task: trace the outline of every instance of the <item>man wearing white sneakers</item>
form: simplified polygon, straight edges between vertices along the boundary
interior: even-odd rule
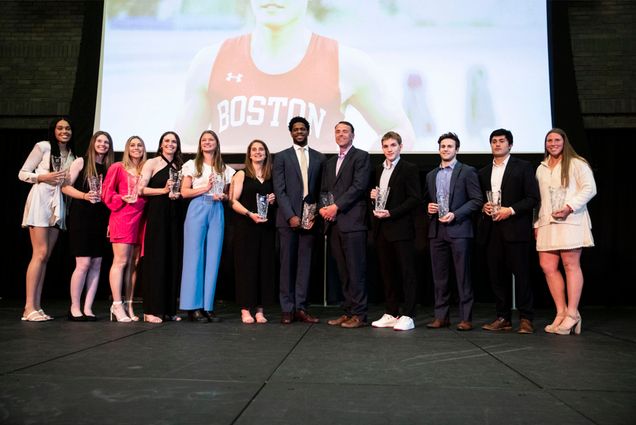
[[[375,187],[369,195],[376,205],[373,211],[373,235],[377,250],[380,270],[385,292],[386,312],[380,319],[371,323],[374,328],[392,328],[399,331],[411,330],[415,327],[413,319],[415,315],[417,294],[417,284],[414,253],[414,239],[415,231],[413,215],[416,208],[422,206],[420,181],[418,169],[415,165],[400,158],[402,140],[399,134],[391,131],[384,135],[381,142],[385,159],[376,169]],[[399,309],[399,293],[404,293],[404,302],[401,316]],[[383,209],[378,207],[381,196],[386,196],[386,203]],[[401,292],[398,284],[402,285]]]

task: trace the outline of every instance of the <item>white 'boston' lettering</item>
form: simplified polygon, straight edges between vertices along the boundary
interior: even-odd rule
[[[267,99],[263,96],[250,96],[248,103],[248,107],[247,124],[257,126],[263,124],[264,120],[265,111],[264,107],[267,103]]]

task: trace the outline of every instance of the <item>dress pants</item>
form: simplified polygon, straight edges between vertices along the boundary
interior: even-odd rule
[[[309,287],[312,253],[315,237],[314,232],[301,229],[294,230],[288,227],[282,227],[278,229],[280,240],[280,288],[279,295],[281,310],[289,313],[299,310],[307,310],[308,304],[307,300]]]
[[[503,239],[499,226],[494,223],[487,246],[487,261],[492,288],[496,299],[497,316],[510,320],[512,305],[512,273],[515,277],[516,304],[521,317],[533,321],[533,295],[529,275],[530,242],[508,242]]]
[[[208,196],[200,196],[193,199],[189,205],[184,225],[184,245],[180,300],[180,309],[187,310],[203,309],[207,311],[212,311],[224,236],[224,210],[222,202],[213,200]]]
[[[474,300],[471,276],[470,249],[471,238],[452,238],[448,234],[446,225],[438,223],[438,230],[436,238],[431,238],[429,243],[434,286],[435,306],[434,313],[436,319],[445,320],[449,317],[450,288],[449,282],[451,258],[454,266],[459,299],[459,317],[461,321],[472,321],[472,313]]]
[[[404,315],[414,318],[416,311],[417,289],[417,283],[414,252],[415,252],[414,243],[413,239],[402,240],[390,242],[385,237],[383,232],[379,231],[376,241],[376,245],[378,257],[378,261],[383,283],[385,293],[386,313],[396,317],[400,315],[399,307],[400,305],[400,294],[403,294],[404,299],[403,310]]]
[[[336,221],[330,225],[330,242],[331,252],[336,261],[340,280],[342,285],[343,293],[345,299],[343,305],[344,312],[348,315],[357,315],[366,320],[368,307],[367,302],[366,273],[366,245],[367,231],[341,232]]]

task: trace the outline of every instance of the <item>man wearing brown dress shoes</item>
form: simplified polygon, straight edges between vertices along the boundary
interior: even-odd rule
[[[306,323],[314,324],[319,323],[319,319],[318,318],[311,315],[306,311],[304,310],[297,310],[295,313],[294,317],[295,321]]]
[[[339,326],[343,328],[348,328],[350,329],[364,327],[368,325],[367,321],[361,316],[357,315],[349,316],[343,315],[339,317],[328,321],[328,324],[332,326]]]
[[[441,320],[443,319],[435,319],[426,325],[427,328],[434,329],[438,329],[445,328],[450,326],[450,321],[447,319]]]

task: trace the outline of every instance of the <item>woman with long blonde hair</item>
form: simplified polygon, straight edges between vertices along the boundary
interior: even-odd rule
[[[578,308],[584,281],[580,263],[582,248],[594,246],[591,228],[591,221],[586,204],[596,195],[596,186],[592,170],[586,160],[579,156],[572,147],[565,132],[558,128],[552,128],[545,137],[545,157],[536,172],[541,198],[541,204],[535,224],[536,246],[539,256],[539,261],[546,278],[556,309],[556,316],[553,322],[545,327],[545,332],[565,335],[581,333],[582,321]],[[565,272],[565,280],[558,267],[561,261]]]
[[[145,199],[138,196],[138,183],[143,165],[146,161],[146,150],[144,142],[139,136],[130,136],[125,145],[122,161],[115,164],[110,168],[104,181],[103,200],[106,205],[111,211],[109,223],[109,235],[113,251],[113,262],[109,274],[109,278],[113,302],[111,309],[111,321],[113,317],[119,322],[139,321],[139,317],[134,314],[133,303],[137,266],[140,254],[143,237],[143,219]],[[126,302],[122,302],[122,286],[124,286],[126,295]]]

